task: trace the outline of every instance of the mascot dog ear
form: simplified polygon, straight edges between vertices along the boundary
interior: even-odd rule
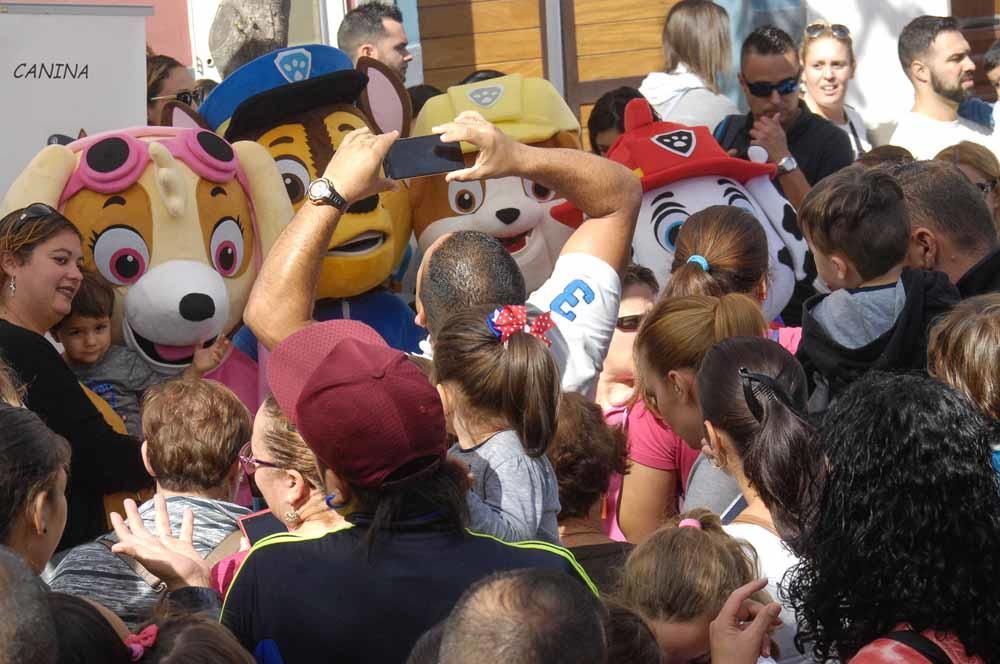
[[[178,101],[172,100],[165,104],[161,112],[160,121],[160,126],[169,126],[179,128],[201,128],[211,130],[211,128],[201,115],[188,105]]]
[[[0,206],[0,214],[5,215],[12,211],[29,205],[35,202],[45,203],[55,208],[58,206],[63,189],[75,170],[78,156],[68,148],[62,145],[48,145],[39,152],[18,176],[8,190]]]
[[[376,133],[386,133],[396,130],[400,132],[400,139],[409,136],[412,123],[412,106],[409,94],[397,74],[379,61],[366,57],[360,57],[355,68],[367,76],[369,81],[362,94],[360,104],[362,111],[371,122]]]
[[[251,189],[250,195],[258,228],[261,249],[260,258],[266,256],[281,232],[291,219],[294,213],[289,199],[282,182],[282,177],[272,156],[262,145],[252,141],[239,141],[231,144],[245,173]]]

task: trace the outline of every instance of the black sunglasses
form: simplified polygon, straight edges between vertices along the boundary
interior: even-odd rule
[[[830,24],[818,22],[806,27],[805,32],[806,36],[814,39],[828,32],[837,39],[848,39],[851,35],[850,30],[844,24]]]
[[[56,210],[44,203],[33,203],[22,210],[17,222],[18,224],[56,214],[58,214]]]
[[[205,96],[203,90],[198,89],[192,90],[182,90],[174,94],[151,97],[149,101],[166,100],[176,100],[190,106],[200,105],[203,101]]]
[[[637,315],[633,315],[618,317],[616,321],[616,328],[619,330],[628,332],[637,330],[644,319],[646,314],[639,314]]]
[[[765,98],[770,96],[772,91],[776,90],[783,96],[799,92],[799,77],[795,76],[783,80],[777,83],[763,82],[745,82],[749,91],[753,96]]]
[[[974,183],[975,185],[980,191],[984,197],[988,196],[998,185],[998,179],[991,179],[984,182],[978,182]]]

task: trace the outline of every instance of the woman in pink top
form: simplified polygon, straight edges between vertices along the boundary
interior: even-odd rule
[[[689,486],[689,472],[700,453],[702,442],[700,434],[686,441],[662,421],[646,413],[630,413],[628,424],[638,430],[629,434],[631,470],[622,483],[621,496],[616,513],[622,530],[629,541],[638,543],[678,511],[678,497],[687,495],[689,487],[698,491],[698,505],[686,504],[685,509],[705,505],[720,512],[739,495],[739,488],[718,469],[710,469],[697,473],[696,485]],[[694,214],[685,222],[677,236],[671,277],[661,296],[745,294],[761,304],[767,297],[769,256],[766,234],[756,219],[743,208],[728,206],[712,206]],[[801,336],[801,328],[788,328],[772,323],[767,335],[794,354]],[[716,503],[702,502],[701,495],[720,495]],[[615,488],[613,484],[609,496],[609,509]],[[609,528],[609,534],[614,537],[615,531]]]

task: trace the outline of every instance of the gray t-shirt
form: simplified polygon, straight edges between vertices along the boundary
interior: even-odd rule
[[[557,481],[553,467],[545,456],[531,457],[526,454],[517,434],[509,430],[496,434],[475,448],[463,450],[456,443],[449,451],[450,456],[468,465],[473,478],[473,486],[468,497],[471,529],[510,542],[537,540],[560,544],[557,517],[560,507]]]
[[[163,381],[166,377],[157,373],[132,350],[123,346],[111,345],[109,349],[97,363],[87,366],[82,366],[67,362],[77,377],[84,385],[106,401],[123,420],[129,434],[137,438],[142,439],[140,415],[140,405],[142,394],[148,388]]]
[[[739,487],[735,480],[721,469],[713,466],[708,458],[704,454],[700,454],[692,467],[688,479],[684,499],[684,511],[689,511],[696,508],[706,508],[719,515],[723,515],[741,495]]]
[[[846,348],[857,349],[868,345],[892,329],[906,305],[906,293],[901,278],[893,285],[854,289],[840,289],[832,292],[821,300],[810,313],[831,339]]]

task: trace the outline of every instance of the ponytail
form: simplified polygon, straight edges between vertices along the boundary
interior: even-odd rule
[[[678,234],[670,279],[664,291],[666,296],[697,295],[710,295],[718,297],[728,293],[755,295],[755,291],[767,277],[769,265],[767,237],[759,221],[745,209],[731,206],[715,205],[693,214],[682,226]]]
[[[452,315],[435,335],[434,352],[434,381],[439,384],[449,383],[460,391],[459,407],[464,417],[490,421],[498,419],[518,433],[526,453],[534,458],[543,455],[556,432],[556,421],[560,392],[560,375],[548,347],[543,340],[525,332],[517,331],[504,341],[496,335],[488,322],[495,311],[494,307],[479,307]]]

